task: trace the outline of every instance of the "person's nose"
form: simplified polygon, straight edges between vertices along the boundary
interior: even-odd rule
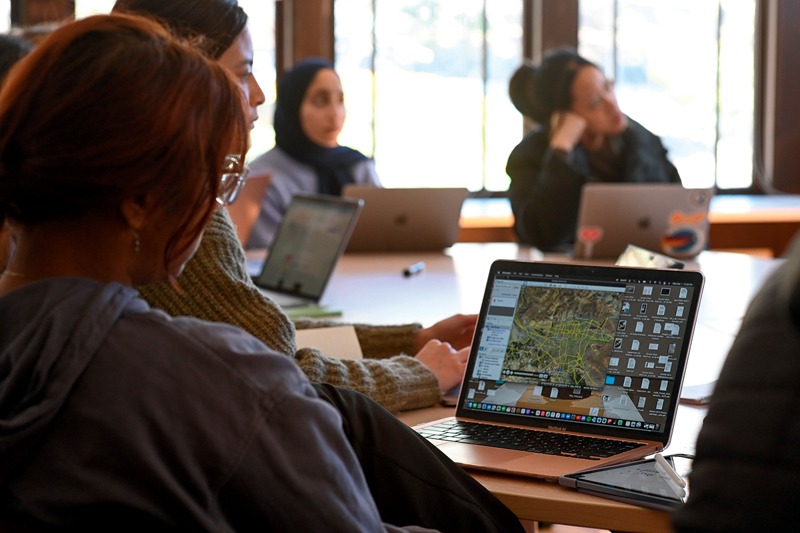
[[[340,102],[333,102],[330,106],[329,111],[329,115],[332,120],[339,122],[344,120],[345,112],[344,105]]]
[[[602,97],[602,101],[604,106],[607,110],[614,110],[618,109],[618,105],[616,97],[613,92],[609,92]]]
[[[254,74],[249,78],[250,89],[249,100],[250,107],[256,108],[264,103],[266,99],[265,95],[258,82]]]

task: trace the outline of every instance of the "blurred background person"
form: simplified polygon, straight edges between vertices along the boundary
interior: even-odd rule
[[[252,228],[243,240],[248,248],[267,248],[271,243],[275,232],[293,196],[299,193],[317,193],[339,196],[344,185],[350,183],[380,185],[372,159],[351,148],[339,145],[338,139],[346,117],[343,91],[339,77],[329,61],[317,58],[310,58],[297,63],[281,77],[278,83],[274,117],[275,147],[252,161],[249,166],[252,177],[271,174],[272,180],[260,204],[260,213],[255,221],[233,219],[240,228]]]
[[[612,85],[598,66],[579,55],[571,48],[559,48],[547,54],[538,67],[526,63],[519,67],[509,81],[509,95],[516,108],[524,115],[534,120],[539,126],[526,135],[509,155],[506,170],[510,178],[509,196],[515,220],[515,229],[520,242],[546,250],[566,250],[574,241],[582,186],[588,182],[665,183],[680,183],[679,173],[667,157],[667,151],[658,137],[620,111]]]

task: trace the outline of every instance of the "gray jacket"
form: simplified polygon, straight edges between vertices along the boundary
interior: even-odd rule
[[[385,530],[354,454],[343,433],[340,415],[328,404],[321,401],[292,359],[271,353],[260,341],[236,328],[187,318],[173,318],[149,308],[135,290],[115,283],[104,284],[79,278],[56,278],[31,284],[0,298],[0,509],[15,509],[46,523],[117,530],[138,525],[164,524],[182,531],[372,531]]]

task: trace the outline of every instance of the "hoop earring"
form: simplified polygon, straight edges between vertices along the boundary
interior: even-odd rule
[[[131,229],[132,234],[133,232],[134,238],[134,242],[133,249],[135,253],[139,253],[140,249],[140,243],[139,234],[137,230]]]

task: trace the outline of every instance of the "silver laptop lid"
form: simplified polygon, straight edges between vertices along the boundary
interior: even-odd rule
[[[686,189],[681,184],[621,183],[587,183],[582,189],[575,240],[575,257],[580,259],[617,258],[629,243],[673,257],[692,257],[708,247],[708,211],[714,189]]]
[[[363,199],[365,206],[347,248],[347,252],[390,252],[432,250],[441,250],[455,243],[458,237],[460,216],[463,202],[468,194],[467,188],[382,188],[371,186],[347,185],[343,190],[343,196]]]

